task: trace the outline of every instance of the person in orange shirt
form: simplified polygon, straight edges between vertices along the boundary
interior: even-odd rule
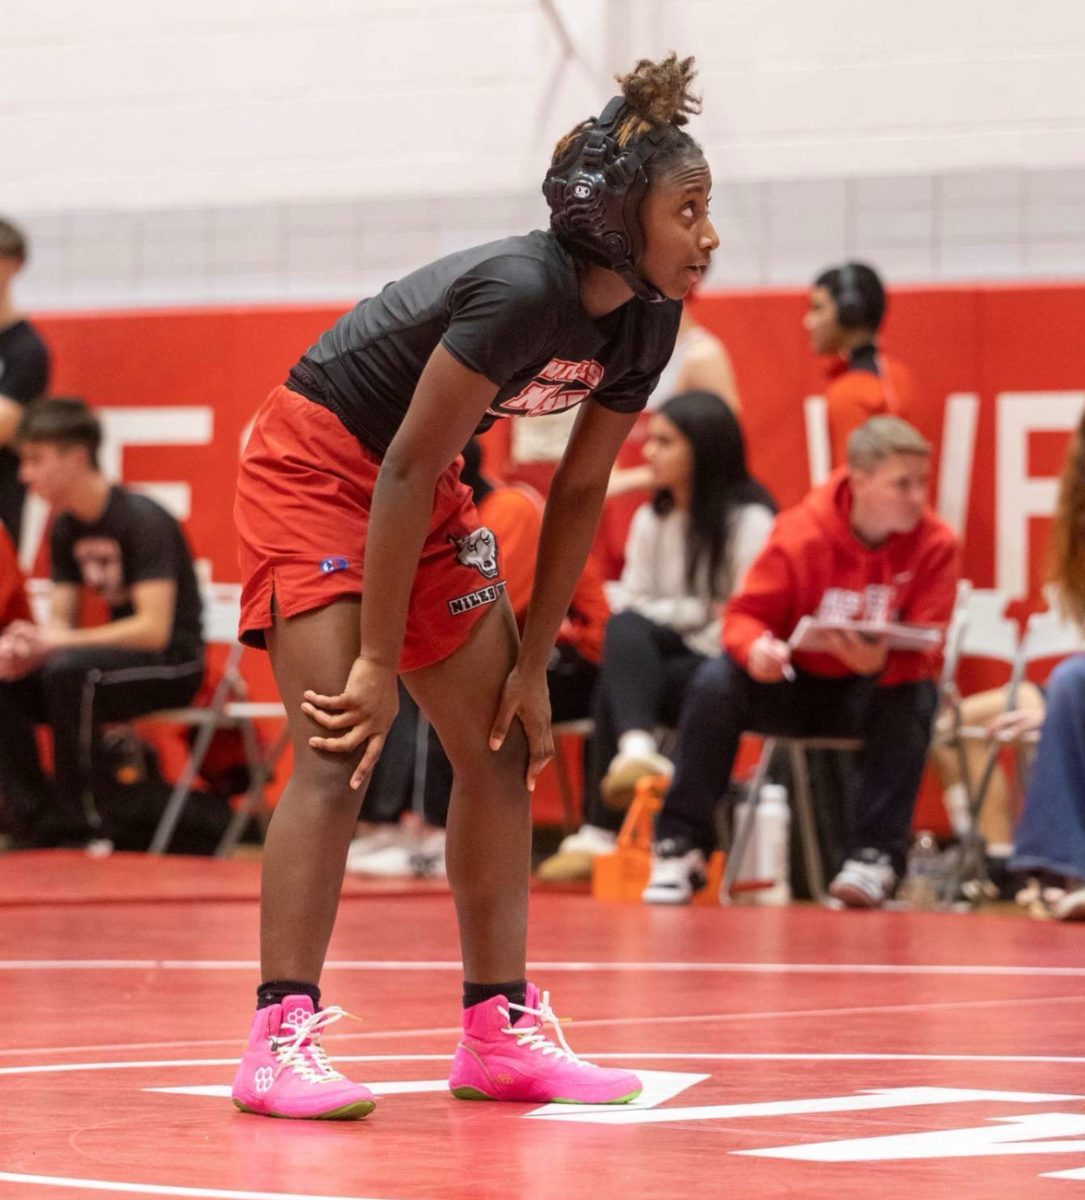
[[[814,282],[804,323],[814,354],[835,356],[829,384],[825,390],[832,468],[845,466],[849,435],[873,416],[892,415],[907,420],[914,403],[915,386],[911,371],[897,360],[880,351],[877,335],[886,314],[887,301],[884,286],[875,269],[860,262],[848,262],[824,270]]]
[[[15,620],[31,621],[32,617],[25,589],[24,578],[19,565],[14,544],[6,529],[0,526],[0,633]]]
[[[493,530],[501,551],[508,595],[518,626],[523,626],[530,597],[541,530],[544,499],[535,489],[522,484],[496,485],[482,474],[479,445],[474,439],[464,451],[465,465],[461,477],[472,489],[482,523]],[[548,673],[548,682],[553,721],[580,719],[588,715],[597,666],[601,659],[604,631],[610,611],[604,591],[602,571],[590,556],[578,580],[569,610],[561,626]]]
[[[3,632],[15,621],[31,622],[32,616],[26,594],[24,580],[19,564],[14,544],[6,529],[0,524],[0,660],[8,658],[13,667],[15,658],[3,638]],[[18,823],[10,811],[10,800],[5,804],[4,797],[0,795],[0,810],[3,814],[3,823],[10,832]]]
[[[400,689],[400,710],[362,808],[362,822],[374,822],[373,828],[353,840],[347,861],[351,873],[388,876],[443,876],[444,827],[447,820],[452,780],[451,765],[431,728],[422,792],[423,824],[420,829],[404,828],[398,822],[413,791],[418,711],[407,691]],[[473,438],[464,449],[461,480],[471,488],[481,524],[494,538],[508,597],[519,629],[523,628],[531,595],[544,508],[543,496],[525,484],[496,484],[482,473],[480,443]],[[578,581],[546,673],[553,722],[589,718],[609,610],[600,567],[590,556]]]

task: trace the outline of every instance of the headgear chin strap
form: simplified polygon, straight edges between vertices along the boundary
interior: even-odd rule
[[[629,110],[622,96],[612,98],[599,118],[577,137],[561,159],[550,167],[542,187],[551,211],[551,226],[557,236],[579,255],[620,275],[642,301],[659,302],[667,299],[636,270],[646,240],[639,218],[639,206],[649,185],[645,165],[669,132],[666,126],[654,126],[626,147],[619,146],[612,135]]]

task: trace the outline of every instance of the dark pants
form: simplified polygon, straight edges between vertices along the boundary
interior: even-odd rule
[[[451,765],[434,730],[429,726],[425,748],[418,745],[419,709],[401,682],[399,688],[399,711],[391,727],[362,804],[360,820],[389,823],[397,822],[404,811],[419,808],[427,825],[444,828],[447,823],[453,774]],[[579,655],[571,645],[561,644],[556,649],[547,671],[552,723],[585,719],[589,714],[597,668]],[[424,773],[421,788],[417,782],[420,765]]]
[[[675,726],[692,678],[706,657],[690,649],[678,633],[630,610],[611,615],[606,625],[603,657],[598,677],[592,711],[595,727],[585,784],[584,817],[588,824],[617,831],[625,815],[604,806],[599,787],[618,748],[619,736],[634,729],[650,732],[660,725]]]
[[[94,803],[93,785],[99,726],[104,721],[123,720],[165,708],[181,707],[189,703],[199,688],[203,673],[202,657],[181,661],[162,654],[111,648],[75,648],[56,651],[39,670],[18,681],[0,683],[0,787],[16,838],[32,838],[37,832],[46,841],[86,840],[100,827],[100,819]],[[43,771],[35,737],[35,725],[45,723],[53,728],[54,776],[50,779]]]
[[[800,673],[795,682],[758,683],[728,657],[708,661],[696,672],[682,711],[675,753],[675,773],[657,823],[657,837],[685,837],[707,854],[716,847],[714,809],[726,791],[742,732],[783,736],[855,737],[864,741],[858,756],[859,785],[854,824],[849,837],[850,853],[869,847],[888,853],[898,874],[904,869],[915,802],[923,770],[937,698],[936,684],[928,680],[878,688],[873,677],[824,678]]]

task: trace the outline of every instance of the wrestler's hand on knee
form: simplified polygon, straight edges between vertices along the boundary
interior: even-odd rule
[[[527,737],[529,757],[525,783],[529,792],[534,790],[536,781],[543,768],[555,756],[551,730],[549,694],[545,674],[531,675],[523,672],[517,667],[510,672],[503,686],[498,710],[489,735],[490,750],[498,750],[504,742],[513,719],[519,719]]]
[[[364,754],[351,778],[351,787],[357,789],[369,777],[379,758],[388,731],[398,711],[397,677],[394,669],[378,665],[358,657],[353,663],[344,690],[337,695],[324,695],[306,690],[301,708],[307,716],[335,736],[315,735],[309,738],[309,745],[315,750],[348,753],[365,744]]]

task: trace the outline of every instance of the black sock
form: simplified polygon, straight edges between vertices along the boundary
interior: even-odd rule
[[[522,979],[503,983],[479,984],[465,981],[463,987],[463,1007],[467,1008],[486,1001],[496,996],[503,996],[512,1004],[524,1005],[526,1000],[526,980]],[[510,1016],[514,1023],[520,1014],[513,1011]]]
[[[320,990],[317,985],[301,981],[289,980],[269,980],[259,985],[257,991],[258,1009],[281,1003],[288,995],[305,995],[311,998],[315,1009],[319,1009],[320,1001]]]

